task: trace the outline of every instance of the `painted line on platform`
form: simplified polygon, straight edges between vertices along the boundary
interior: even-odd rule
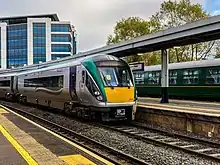
[[[67,164],[72,165],[97,165],[91,161],[83,156],[79,154],[75,154],[77,155],[72,155],[60,156],[59,158],[66,162]]]
[[[12,137],[2,125],[0,125],[0,130],[2,133],[6,138],[19,153],[25,160],[29,165],[38,165],[38,164],[30,155],[16,140]]]

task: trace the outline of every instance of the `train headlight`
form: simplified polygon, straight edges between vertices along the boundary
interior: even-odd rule
[[[100,93],[99,91],[95,91],[94,93],[97,97],[98,95],[99,97]]]
[[[98,99],[96,100],[102,101],[103,99],[103,97],[101,95],[96,97]]]

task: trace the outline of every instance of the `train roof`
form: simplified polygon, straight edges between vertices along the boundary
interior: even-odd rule
[[[45,63],[29,66],[25,66],[21,68],[8,69],[0,71],[0,77],[10,76],[15,75],[24,74],[36,72],[36,68],[39,71],[43,71],[49,69],[54,69],[66,67],[71,66],[78,65],[83,62],[83,61],[89,59],[87,60],[92,60],[96,62],[97,61],[110,60],[114,60],[118,61],[120,59],[116,57],[111,55],[95,54],[96,55],[92,55],[78,58],[74,59],[72,59],[61,61],[56,61],[49,63]]]
[[[192,61],[188,62],[174,63],[169,64],[168,67],[171,70],[179,69],[194,68],[209,67],[216,66],[220,66],[220,59],[211,59],[213,60],[208,60]],[[154,71],[161,70],[161,65],[154,65],[152,66],[146,66],[144,67],[144,71]]]

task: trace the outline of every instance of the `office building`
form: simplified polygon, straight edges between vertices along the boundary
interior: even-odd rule
[[[67,21],[60,21],[56,14],[49,14],[45,15],[34,15],[14,17],[0,18],[0,58],[0,68],[2,69],[19,67],[27,65],[36,64],[69,56],[76,54],[76,49],[75,32],[73,26]]]

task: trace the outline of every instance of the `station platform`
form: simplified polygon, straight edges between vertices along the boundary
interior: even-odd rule
[[[107,164],[113,164],[108,161],[80,146],[74,143],[43,127],[8,109],[3,107],[0,104],[0,165],[24,165],[28,164],[33,165],[93,165],[98,164],[102,165]]]
[[[160,98],[141,97],[139,98],[138,99],[138,106],[141,107],[145,107],[153,109],[165,110],[170,111],[182,112],[194,114],[204,115],[211,116],[220,117],[220,103],[216,102],[207,102],[197,101],[185,100],[169,99],[169,103],[161,104],[160,102]]]
[[[140,97],[138,99],[138,106],[136,116],[136,120],[139,121],[144,122],[148,124],[158,126],[163,128],[181,131],[184,131],[207,136],[210,137],[220,137],[220,103],[216,102],[193,101],[189,100],[183,100],[169,99],[169,103],[160,103],[160,98]]]

